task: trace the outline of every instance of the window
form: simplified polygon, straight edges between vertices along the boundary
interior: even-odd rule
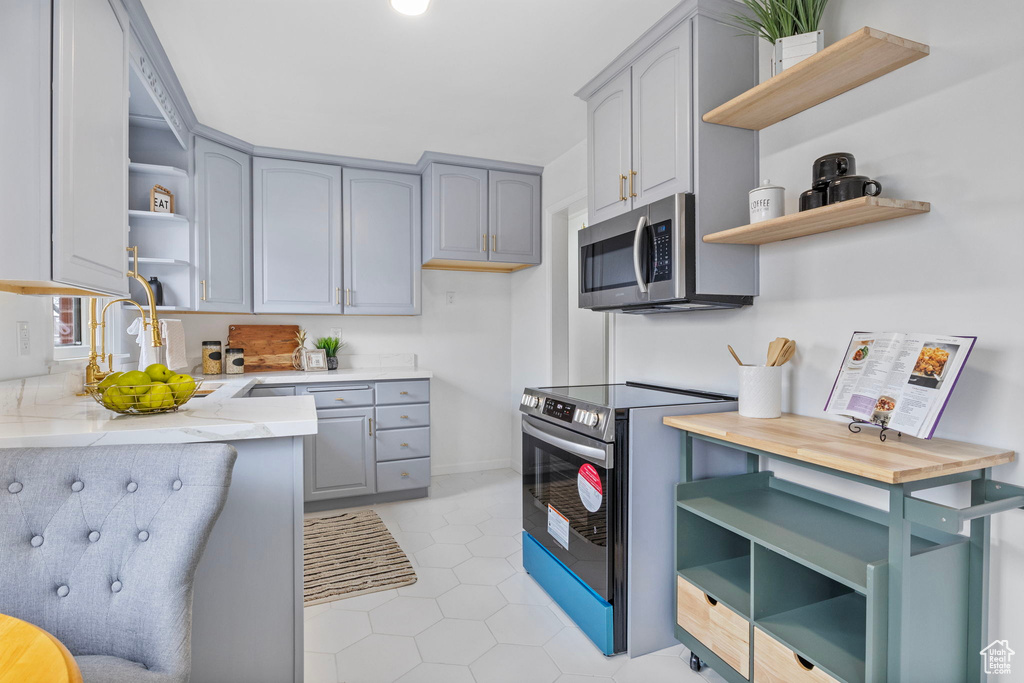
[[[78,297],[53,297],[53,316],[54,348],[59,349],[65,349],[69,347],[81,347],[83,343],[82,300]]]

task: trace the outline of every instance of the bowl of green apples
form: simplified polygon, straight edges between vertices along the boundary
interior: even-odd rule
[[[105,376],[102,380],[85,385],[87,393],[106,408],[119,414],[142,415],[176,411],[194,396],[202,384],[202,380],[197,380],[186,374],[177,374],[161,364],[152,364],[142,371],[115,372]]]

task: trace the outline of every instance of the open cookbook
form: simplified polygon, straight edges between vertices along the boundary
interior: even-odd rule
[[[855,332],[825,407],[826,412],[871,422],[915,437],[931,438],[958,378],[976,341],[977,337],[906,333],[875,333]]]

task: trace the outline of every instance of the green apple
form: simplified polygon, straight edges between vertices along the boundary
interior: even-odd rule
[[[140,411],[149,411],[174,406],[174,396],[170,386],[161,383],[153,385],[151,389],[146,393],[140,396],[138,400],[138,406]]]
[[[108,375],[97,385],[100,390],[105,390],[116,383],[117,380],[123,373],[119,371],[118,372],[114,372]]]
[[[175,374],[163,364],[156,363],[150,365],[145,369],[145,373],[154,381],[166,382],[166,381]]]
[[[103,394],[103,403],[107,408],[117,411],[125,411],[135,405],[136,397],[132,394],[125,394],[117,386],[109,386]]]
[[[175,374],[167,380],[167,386],[172,390],[175,403],[179,405],[189,398],[196,386],[194,379],[190,376],[186,374]]]
[[[147,373],[139,371],[130,371],[122,374],[116,381],[116,382],[123,394],[140,395],[146,393],[149,389],[152,381]]]

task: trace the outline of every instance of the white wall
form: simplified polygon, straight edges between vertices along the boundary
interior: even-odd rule
[[[26,296],[0,292],[0,381],[47,374],[52,360],[53,350],[52,299],[47,297]],[[31,356],[18,356],[16,325],[18,321],[29,322]]]
[[[745,361],[763,360],[768,341],[780,335],[798,340],[798,353],[789,372],[788,410],[820,417],[841,356],[853,330],[897,330],[978,335],[979,340],[936,435],[1024,451],[1024,421],[1019,417],[1024,389],[1024,365],[1019,359],[1024,330],[1022,314],[1024,234],[1020,211],[1024,169],[1016,160],[1024,149],[1024,127],[1021,122],[1024,57],[1019,31],[1024,24],[1024,4],[1011,0],[988,4],[986,13],[964,11],[964,5],[923,0],[861,0],[830,3],[824,26],[827,44],[867,24],[931,46],[931,56],[761,132],[761,176],[787,187],[787,211],[795,211],[797,195],[810,185],[811,161],[823,154],[841,150],[855,154],[859,172],[881,180],[884,196],[932,202],[931,214],[767,245],[761,248],[761,296],[746,310],[643,317],[617,316],[616,380],[639,380],[736,392],[736,368],[725,347],[731,343]],[[993,518],[991,636],[1024,644],[1024,588],[1018,578],[1024,573],[1024,512],[1010,511]],[[996,468],[994,477],[1024,485],[1024,467],[1020,463]],[[966,505],[965,486],[944,496]],[[773,469],[793,478],[810,478],[779,465]],[[842,484],[832,489],[852,493],[853,484]],[[884,507],[884,498],[876,495],[867,500]]]
[[[182,315],[190,360],[200,355],[202,340],[227,340],[229,324],[298,324],[307,330],[309,341],[329,333],[331,328],[341,327],[345,354],[373,354],[416,353],[419,367],[435,372],[431,385],[431,437],[433,473],[439,474],[507,466],[510,432],[507,409],[510,369],[510,278],[503,274],[426,271],[422,272],[423,294],[422,315],[409,317],[280,315]],[[445,304],[446,292],[454,292],[455,304]]]
[[[552,323],[554,297],[565,294],[564,281],[555,282],[555,272],[565,272],[552,266],[556,263],[564,265],[567,261],[565,234],[566,209],[586,195],[586,143],[585,139],[544,168],[542,180],[542,265],[512,273],[511,312],[510,383],[505,395],[510,410],[507,415],[511,436],[510,463],[518,470],[521,466],[521,438],[519,404],[523,387],[552,385],[554,374],[555,337],[564,345],[562,334]],[[553,239],[554,234],[562,235],[563,239]]]

